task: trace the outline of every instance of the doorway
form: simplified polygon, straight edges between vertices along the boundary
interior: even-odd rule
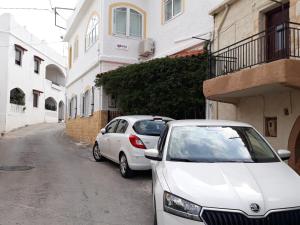
[[[64,102],[62,101],[59,102],[58,118],[58,122],[60,122],[64,121]]]
[[[299,130],[298,136],[296,142],[295,148],[296,164],[296,170],[300,175],[300,132]]]
[[[272,10],[266,13],[266,45],[267,49],[266,53],[267,61],[269,62],[284,58],[288,56],[289,44],[289,32],[288,28],[289,14],[289,2]]]
[[[289,162],[290,166],[295,169],[296,173],[297,171],[299,175],[300,173],[300,116],[299,116],[294,125],[290,134],[289,140],[288,147],[291,152],[291,158]]]

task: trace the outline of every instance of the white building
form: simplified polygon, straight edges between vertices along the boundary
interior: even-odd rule
[[[184,55],[190,51],[203,50],[203,42],[191,37],[202,35],[209,39],[209,35],[204,36],[213,29],[213,20],[208,14],[209,10],[222,1],[220,0],[136,0],[119,1],[115,0],[81,0],[78,4],[74,13],[68,24],[68,28],[65,37],[65,41],[69,42],[69,64],[67,88],[68,108],[67,133],[76,139],[92,143],[96,135],[111,116],[111,112],[117,109],[113,98],[106,95],[103,89],[94,88],[94,81],[97,74],[109,71],[129,64],[136,63],[153,58],[169,56],[175,54]]]
[[[0,110],[0,133],[4,133],[23,126],[45,122],[56,122],[64,120],[65,90],[65,59],[45,45],[46,44],[36,38],[20,25],[18,25],[10,14],[4,14],[0,16],[0,60],[1,64],[0,69],[0,101],[1,105]]]

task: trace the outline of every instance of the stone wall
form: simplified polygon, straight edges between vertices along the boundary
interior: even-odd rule
[[[72,119],[72,118],[67,120],[66,123],[66,131],[69,136],[75,140],[87,143],[92,144],[95,142],[96,137],[102,128],[107,124],[108,118],[108,112],[106,111],[96,111],[98,112],[94,112],[93,116],[87,117],[81,117],[77,116],[77,118]]]

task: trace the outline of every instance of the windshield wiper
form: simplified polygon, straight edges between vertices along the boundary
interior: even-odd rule
[[[193,160],[182,158],[170,158],[170,161],[184,162],[195,162],[197,161]]]
[[[217,161],[215,162],[222,163],[253,163],[253,161],[241,160],[219,160],[221,161]]]
[[[178,158],[170,158],[170,161],[185,162],[201,163],[216,163],[216,161],[212,160],[200,160],[194,159]]]

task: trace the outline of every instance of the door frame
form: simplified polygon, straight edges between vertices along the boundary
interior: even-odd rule
[[[289,165],[299,173],[300,173],[300,152],[296,152],[296,148],[298,147],[300,140],[300,115],[296,120],[290,134],[288,145],[288,149],[291,151],[291,157],[289,161]]]
[[[290,16],[290,3],[288,2],[283,4],[283,6],[281,6],[275,8],[265,13],[265,29],[266,35],[265,44],[266,58],[267,62],[270,62],[275,61],[279,59],[288,57],[289,43],[289,35],[288,24]],[[270,26],[270,19],[271,15],[273,15],[282,11],[282,7],[283,7],[285,11],[286,9],[288,14],[288,19],[287,17],[285,22],[284,20],[286,19],[282,19],[283,21],[279,24],[274,26]],[[283,26],[283,34],[281,38],[283,39],[283,49],[279,51],[276,51],[276,38],[278,38],[277,33],[277,28],[281,23]]]

